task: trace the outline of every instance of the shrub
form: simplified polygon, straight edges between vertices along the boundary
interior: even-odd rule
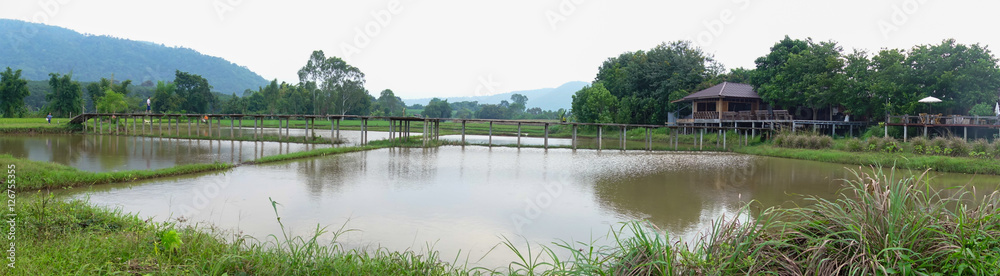
[[[774,137],[773,142],[774,145],[780,147],[787,147],[786,142],[787,144],[787,139],[788,137],[784,134],[779,134]]]
[[[791,146],[791,147],[798,148],[804,148],[808,146],[808,141],[806,137],[797,135],[791,135],[789,139],[792,141]]]
[[[992,156],[991,147],[990,143],[984,139],[978,139],[971,143],[971,152],[969,152],[969,156],[976,158],[987,158]]]
[[[948,145],[951,150],[951,156],[967,156],[971,149],[970,145],[963,138],[953,137],[947,140],[949,141]]]
[[[820,141],[822,148],[831,148],[833,145],[834,141],[832,137],[828,136],[821,136]]]
[[[858,152],[863,151],[863,146],[861,141],[857,138],[852,138],[846,141],[846,150],[852,152]]]
[[[1000,139],[996,139],[992,144],[992,155],[995,157],[1000,158]]]
[[[948,147],[948,140],[942,137],[936,137],[930,141],[930,146],[928,147],[927,154],[945,155],[949,155],[951,150]]]
[[[927,154],[927,152],[929,144],[929,140],[926,139],[922,137],[915,137],[910,140],[910,144],[911,152],[915,154]]]

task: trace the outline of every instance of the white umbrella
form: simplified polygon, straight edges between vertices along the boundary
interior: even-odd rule
[[[927,97],[920,100],[917,102],[924,103],[936,103],[941,102],[943,101],[939,99],[931,96],[932,97]]]
[[[938,103],[943,101],[933,96],[929,96],[918,101],[918,102],[923,103],[927,103],[928,105],[928,113],[931,113],[930,108],[930,103]]]

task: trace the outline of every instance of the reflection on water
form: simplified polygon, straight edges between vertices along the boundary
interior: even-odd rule
[[[94,187],[89,197],[92,202],[163,219],[182,217],[195,222],[206,222],[260,237],[280,232],[267,198],[277,200],[283,221],[295,234],[308,235],[319,225],[361,229],[342,238],[350,246],[381,245],[393,250],[422,249],[428,242],[448,260],[460,251],[475,262],[506,236],[516,243],[546,244],[559,240],[589,241],[606,235],[610,225],[644,218],[672,235],[690,242],[721,216],[733,217],[744,203],[754,199],[766,207],[784,204],[805,204],[795,194],[810,194],[830,198],[842,187],[838,180],[851,177],[844,165],[730,154],[588,151],[469,147],[443,147],[431,149],[381,149],[272,165],[239,167],[227,172],[134,183]],[[951,174],[936,175],[941,185],[974,184],[980,191],[997,189],[1000,178]],[[500,267],[515,258],[508,250],[496,249],[478,264]],[[74,197],[86,197],[87,190],[67,191]]]
[[[10,135],[0,137],[0,154],[11,154],[16,157],[38,161],[53,162],[87,171],[102,172],[111,171],[160,169],[186,164],[221,162],[232,163],[240,163],[264,156],[302,151],[323,147],[330,145],[309,145],[289,143],[221,141],[174,139],[143,137],[93,135],[34,135],[26,136]]]

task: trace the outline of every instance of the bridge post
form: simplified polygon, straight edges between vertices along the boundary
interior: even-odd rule
[[[440,125],[441,121],[440,119],[435,122],[435,141],[439,141],[440,139]]]
[[[394,140],[395,136],[394,129],[395,129],[394,120],[391,118],[389,118],[389,137],[390,141]]]
[[[462,120],[461,123],[462,124],[461,129],[461,141],[463,145],[465,144],[466,140],[465,134],[466,130],[466,120]],[[425,122],[426,124],[426,119]],[[426,133],[426,130],[425,131]]]
[[[522,136],[521,129],[521,122],[517,123],[517,147],[520,148],[521,144],[521,134]],[[547,146],[547,134],[548,124],[545,125],[546,133],[546,148]]]
[[[650,133],[650,129],[647,127],[646,129],[645,127],[646,133],[646,137],[647,151],[651,151],[652,149],[652,141]]]
[[[576,150],[578,145],[577,144],[577,129],[578,125],[575,123],[573,123],[572,128],[572,141],[571,141],[573,149]]]
[[[905,123],[903,126],[904,127],[903,136],[903,142],[907,142],[908,138],[908,127]]]
[[[924,138],[928,138],[928,127],[925,123],[923,131],[923,136]],[[887,134],[887,131],[886,132]]]
[[[367,118],[362,118],[362,132],[361,134],[362,138],[361,143],[362,145],[366,144],[367,136]]]
[[[622,147],[622,151],[628,150],[628,146],[625,145],[625,134],[627,130],[628,129],[624,127],[626,126],[622,126],[622,131],[620,136],[622,136],[618,138],[621,139]]]
[[[342,119],[338,117],[336,121],[336,137],[339,141],[340,127],[340,123]]]
[[[286,134],[286,139],[290,140],[290,121],[291,117],[290,116],[286,118],[285,130]]]
[[[330,132],[330,136],[331,144],[334,144],[336,140],[335,139],[335,126],[332,117],[328,117],[328,120],[331,124]]]
[[[187,136],[191,137],[191,120],[190,116],[185,116],[185,117],[187,120]]]
[[[213,122],[212,118],[208,118],[207,122],[208,130],[208,136],[209,138],[213,137]]]
[[[135,117],[132,117],[132,125],[133,135],[136,135],[136,122],[137,124]]]
[[[601,150],[603,149],[603,125],[598,125],[598,131],[599,129],[598,136],[598,145],[599,145],[598,149]]]
[[[103,118],[98,117],[98,121],[100,124],[99,130],[99,134],[103,135],[104,134],[103,123]],[[96,121],[95,123],[97,123]]]
[[[234,126],[235,128],[234,118],[230,116],[231,125],[230,132],[231,132],[230,139],[235,139]]]
[[[722,137],[723,140],[722,141],[723,148],[726,149],[727,147],[727,131],[722,131],[723,134]]]
[[[493,121],[490,121],[489,123],[489,127],[488,144],[491,148],[492,146],[492,135],[493,125]]]
[[[703,149],[703,145],[705,130],[706,129],[702,128],[701,131],[699,139],[699,150],[701,150]]]
[[[548,135],[549,123],[545,123],[544,128],[544,148],[547,149],[548,147]],[[518,139],[520,140],[520,130],[518,134],[519,135]],[[519,124],[519,130],[520,128],[520,122]]]

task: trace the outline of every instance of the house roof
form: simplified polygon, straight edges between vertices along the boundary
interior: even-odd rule
[[[691,94],[681,99],[674,101],[675,102],[693,101],[703,99],[732,98],[741,98],[760,99],[759,95],[754,91],[752,86],[747,84],[724,82],[714,86]]]

